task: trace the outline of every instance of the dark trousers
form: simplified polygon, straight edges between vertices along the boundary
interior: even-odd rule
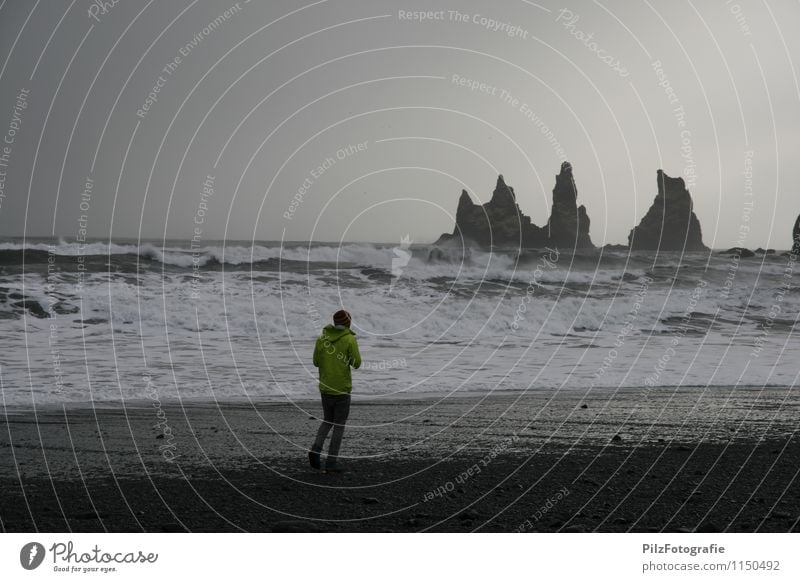
[[[351,398],[349,394],[335,395],[322,394],[321,396],[324,420],[319,427],[313,449],[318,452],[322,450],[326,438],[332,427],[333,433],[328,451],[327,466],[332,467],[336,465],[346,423],[349,413]]]

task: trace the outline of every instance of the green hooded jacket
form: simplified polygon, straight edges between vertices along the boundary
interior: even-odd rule
[[[322,393],[332,395],[349,394],[352,389],[351,367],[358,369],[362,362],[356,338],[356,334],[348,328],[337,328],[329,323],[323,330],[316,342],[313,357],[313,365],[319,368],[319,388]]]

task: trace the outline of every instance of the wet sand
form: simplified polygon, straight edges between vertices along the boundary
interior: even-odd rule
[[[797,436],[800,402],[797,393],[785,388],[629,389],[586,397],[576,392],[540,391],[523,395],[403,399],[355,398],[342,451],[345,474],[329,475],[310,469],[305,454],[317,427],[318,402],[270,403],[177,403],[50,407],[36,410],[0,409],[0,524],[4,531],[366,531],[800,531],[800,440]]]

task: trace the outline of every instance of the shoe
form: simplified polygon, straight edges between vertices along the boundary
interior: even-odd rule
[[[320,451],[312,449],[308,453],[309,462],[312,468],[317,469],[321,469],[321,460]]]

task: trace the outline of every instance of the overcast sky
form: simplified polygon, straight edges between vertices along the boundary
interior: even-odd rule
[[[60,1],[6,0],[0,4],[0,134],[0,149],[0,236],[61,236],[70,241],[84,226],[92,237],[306,240],[396,241],[408,233],[415,242],[429,242],[451,228],[459,194],[465,188],[476,201],[488,201],[499,172],[515,190],[521,207],[540,226],[547,220],[555,176],[563,159],[572,162],[581,203],[587,206],[594,244],[622,243],[655,198],[657,169],[687,179],[708,246],[732,247],[744,232],[743,246],[789,248],[793,221],[800,211],[800,39],[796,33],[800,12],[798,1],[701,1],[505,2],[272,1],[182,0],[167,2],[124,0],[104,11],[88,0]]]

